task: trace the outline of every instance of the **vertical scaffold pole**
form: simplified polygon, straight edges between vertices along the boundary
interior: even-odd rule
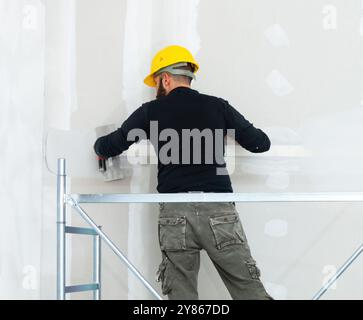
[[[98,234],[94,236],[93,237],[93,282],[98,284],[98,289],[93,292],[93,299],[96,300],[101,300],[101,239],[99,235]],[[101,228],[101,226],[98,227]]]
[[[64,200],[66,192],[66,162],[64,158],[59,158],[57,164],[57,300],[65,300],[65,276],[66,270],[65,259],[66,255],[65,240],[66,208],[66,204]]]

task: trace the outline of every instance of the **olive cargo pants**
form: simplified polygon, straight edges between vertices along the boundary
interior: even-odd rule
[[[260,272],[251,254],[244,231],[234,204],[230,202],[216,203],[159,203],[159,217],[158,224],[159,242],[162,255],[162,261],[157,272],[157,281],[161,281],[162,293],[172,300],[187,300],[198,299],[197,281],[200,264],[200,250],[204,249],[212,261],[233,299],[272,299],[266,291],[260,279]]]

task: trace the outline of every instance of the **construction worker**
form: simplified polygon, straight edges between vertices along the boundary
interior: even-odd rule
[[[213,157],[213,161],[206,163],[206,156],[196,157],[199,161],[190,161],[198,151],[208,151],[205,144],[209,135],[204,135],[196,149],[190,143],[174,144],[171,158],[163,149],[170,141],[165,135],[161,136],[162,131],[169,130],[169,138],[173,136],[175,131],[181,138],[186,131],[196,129],[200,132],[207,129],[211,131],[214,139],[216,130],[222,130],[224,138],[228,129],[233,130],[235,139],[239,144],[250,152],[257,153],[268,151],[270,147],[270,141],[267,135],[247,120],[224,99],[199,93],[190,87],[199,66],[190,52],[184,47],[173,45],[165,48],[158,52],[152,61],[150,74],[143,80],[145,84],[156,89],[156,99],[144,104],[133,112],[116,131],[98,139],[95,143],[94,150],[98,156],[106,158],[118,155],[129,148],[131,144],[143,138],[151,141],[158,156],[158,182],[157,189],[159,193],[196,192],[211,192],[228,193],[233,192],[225,161],[216,161],[217,156]],[[235,204],[231,202],[215,203],[197,202],[199,203],[185,202],[181,203],[159,203],[158,233],[162,259],[157,272],[157,280],[161,282],[162,293],[170,299],[198,299],[197,281],[200,264],[200,250],[204,248],[212,261],[233,299],[272,299],[265,289],[260,279],[260,271],[251,253]],[[131,131],[138,129],[144,131],[146,136],[131,141],[127,138]],[[152,139],[150,132],[151,124],[157,124],[158,139]],[[218,174],[218,169],[225,169],[225,174]],[[222,138],[223,150],[224,155],[224,142]],[[190,140],[196,140],[194,135]]]

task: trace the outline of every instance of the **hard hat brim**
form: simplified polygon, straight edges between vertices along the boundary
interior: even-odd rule
[[[144,82],[147,86],[152,87],[156,87],[156,84],[153,77],[154,74],[152,73],[148,75],[144,80]]]

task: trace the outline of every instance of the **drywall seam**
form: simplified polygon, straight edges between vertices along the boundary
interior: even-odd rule
[[[148,72],[151,59],[156,52],[167,45],[178,44],[187,47],[195,56],[200,48],[200,40],[197,28],[199,0],[194,0],[182,2],[174,0],[157,0],[152,2],[145,0],[128,0],[126,12],[124,53],[123,62],[123,92],[126,108],[129,114],[135,109],[140,106],[144,99],[148,100],[156,94],[143,84],[143,79]],[[141,267],[148,280],[155,286],[159,285],[153,279],[161,256],[156,233],[156,212],[150,212],[151,205],[129,204],[129,223],[128,256],[135,265]],[[145,192],[155,192],[156,176],[155,167],[143,166],[134,169],[134,173],[130,183],[130,193]],[[152,297],[143,287],[131,272],[129,272],[128,281],[128,299],[151,299]],[[148,252],[142,251],[142,244],[151,240],[155,242],[150,245]]]

